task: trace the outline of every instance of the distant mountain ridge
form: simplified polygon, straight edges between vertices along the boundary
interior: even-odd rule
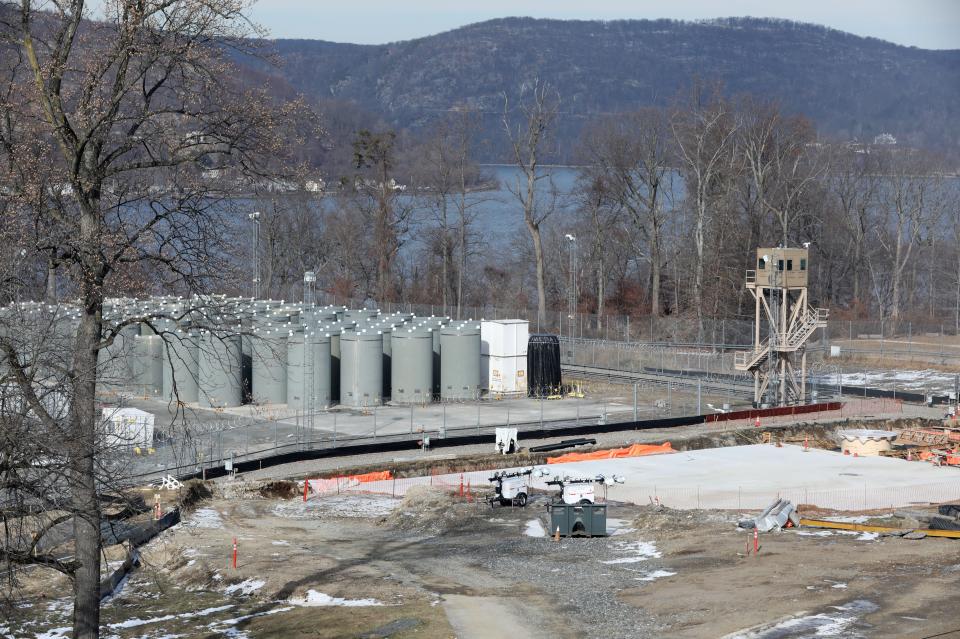
[[[576,21],[506,18],[477,23],[428,37],[382,45],[358,45],[306,40],[272,40],[282,65],[279,69],[260,69],[309,97],[350,101],[381,116],[392,126],[417,130],[457,103],[467,103],[485,112],[487,135],[496,136],[504,92],[515,101],[521,83],[536,76],[556,86],[562,98],[563,119],[558,129],[558,160],[568,159],[581,125],[594,114],[624,111],[651,104],[666,104],[696,77],[709,81],[719,80],[729,94],[747,93],[779,100],[787,112],[806,114],[824,133],[844,139],[872,140],[877,134],[890,133],[903,143],[960,152],[960,50],[938,51],[901,46],[816,25],[755,18],[735,18],[696,22],[664,20]]]

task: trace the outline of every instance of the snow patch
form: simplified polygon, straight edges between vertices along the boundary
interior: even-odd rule
[[[846,605],[830,607],[837,612],[830,612],[794,617],[781,622],[752,628],[728,635],[723,639],[782,639],[790,637],[842,637],[846,639],[860,639],[864,637],[854,627],[862,616],[878,610],[879,606],[867,600],[855,600]]]
[[[831,516],[822,518],[826,521],[846,523],[852,523],[861,524],[865,523],[869,520],[868,516],[863,515],[859,516]]]
[[[272,545],[281,546],[288,546],[289,542],[285,540],[275,540],[270,542]]]
[[[159,617],[145,619],[135,618],[107,625],[108,628],[113,629],[131,628],[156,623],[180,619],[188,619],[205,616],[233,608],[234,606],[232,604],[222,606],[207,608],[199,611],[177,614],[166,615]]]
[[[386,516],[394,510],[401,500],[393,497],[374,495],[340,495],[327,497],[318,497],[305,502],[298,500],[293,500],[279,503],[272,511],[275,516],[294,519],[313,519],[329,517],[360,518],[374,518]]]
[[[220,513],[212,508],[206,507],[197,510],[184,522],[186,526],[191,528],[218,529],[223,527],[223,522]]]
[[[614,536],[625,535],[636,531],[636,529],[630,526],[629,521],[615,518],[607,518],[607,531],[610,536]]]
[[[374,599],[347,599],[332,597],[328,595],[311,589],[312,590],[308,590],[305,597],[289,599],[289,603],[299,606],[317,607],[328,606],[362,607],[369,606],[382,606],[382,603]]]
[[[527,522],[524,534],[529,537],[542,538],[546,536],[546,532],[540,519],[534,519]]]
[[[219,628],[219,626],[233,626],[250,619],[285,612],[294,609],[292,605],[283,607],[275,608],[264,611],[241,616],[211,623],[207,627],[213,630],[218,630],[229,637],[235,637],[248,636],[234,628]]]
[[[803,536],[808,536],[825,537],[832,536],[833,533],[830,531],[819,531],[815,532],[805,531],[797,531],[796,534]]]
[[[613,548],[619,552],[628,552],[633,554],[629,556],[616,559],[603,561],[602,563],[610,565],[636,563],[644,561],[651,558],[659,558],[663,555],[656,548],[655,544],[651,542],[636,541],[634,542],[615,542]]]
[[[242,582],[231,585],[224,589],[225,594],[238,594],[248,596],[252,594],[264,586],[266,582],[266,580],[249,578]]]
[[[677,573],[673,572],[664,570],[655,570],[645,574],[644,576],[635,578],[637,580],[646,582],[650,582],[663,577],[667,577],[675,575]]]
[[[878,539],[880,535],[876,532],[864,532],[857,537],[857,540],[866,541],[872,541]]]

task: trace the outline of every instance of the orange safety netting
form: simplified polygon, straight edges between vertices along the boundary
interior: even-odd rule
[[[669,441],[660,445],[644,444],[635,444],[625,448],[610,449],[584,453],[571,452],[557,457],[550,457],[546,460],[548,464],[621,458],[643,456],[675,452]]]
[[[387,470],[388,471],[369,472],[369,473],[347,476],[341,477],[341,479],[353,480],[362,483],[377,481],[388,480],[393,479],[391,471]]]

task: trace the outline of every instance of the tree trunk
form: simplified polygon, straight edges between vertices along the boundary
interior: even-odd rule
[[[53,305],[57,303],[57,269],[55,261],[51,258],[48,261],[46,283],[46,299],[48,304]]]
[[[545,307],[546,305],[545,294],[545,279],[543,254],[541,236],[539,225],[527,220],[527,226],[533,242],[536,267],[536,277],[538,301],[538,318],[543,329],[546,325]]]
[[[443,193],[441,202],[442,256],[442,293],[443,315],[447,316],[449,302],[448,295],[450,280],[449,274],[451,258],[450,237],[447,215],[447,208],[446,195]]]
[[[464,273],[466,266],[466,228],[465,213],[461,213],[461,217],[459,229],[459,266],[457,275],[456,310],[456,314],[457,320],[461,318],[463,299],[463,283]]]
[[[696,255],[694,269],[694,303],[697,320],[698,334],[698,341],[702,341],[704,331],[703,302],[704,226],[704,220],[706,215],[704,198],[702,194],[698,194],[697,212],[695,228],[695,245]]]
[[[100,593],[100,511],[97,495],[95,459],[96,445],[96,375],[98,347],[102,334],[102,287],[88,280],[84,285],[83,300],[83,313],[80,318],[75,349],[73,394],[70,415],[72,437],[68,445],[69,469],[72,476],[70,500],[75,511],[73,526],[75,542],[75,559],[78,564],[74,579],[73,637],[85,639],[99,637]],[[85,220],[82,229],[93,226]]]
[[[655,222],[653,228],[653,233],[651,237],[651,311],[654,316],[659,317],[660,313],[661,264],[660,232],[659,225]]]
[[[378,303],[384,303],[388,301],[390,285],[391,253],[389,223],[389,209],[384,192],[387,187],[385,183],[380,186],[381,191],[375,232],[375,243],[378,254],[377,279],[377,291]]]

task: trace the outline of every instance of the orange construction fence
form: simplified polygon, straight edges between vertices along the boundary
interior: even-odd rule
[[[675,452],[670,442],[666,442],[660,445],[646,444],[634,444],[629,447],[603,450],[586,453],[569,453],[556,457],[547,458],[548,464],[621,458],[670,453]]]
[[[385,471],[369,472],[369,473],[340,477],[343,479],[364,483],[376,481],[380,481],[393,479],[392,473],[389,469]]]

